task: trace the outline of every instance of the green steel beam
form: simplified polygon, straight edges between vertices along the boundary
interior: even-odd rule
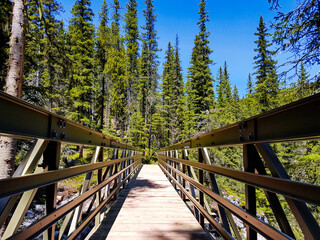
[[[267,142],[276,142],[292,140],[300,140],[316,138],[320,137],[320,94],[317,94],[295,102],[239,122],[189,139],[161,149],[159,151],[175,150],[188,148],[211,147],[229,146],[252,143]]]
[[[138,149],[98,132],[50,112],[34,106],[0,91],[0,107],[1,111],[0,126],[0,135],[11,136],[17,138],[28,139],[32,139],[36,138],[48,140],[59,141],[65,143],[94,146],[101,146],[109,148],[115,148],[113,147],[124,149],[138,150]]]

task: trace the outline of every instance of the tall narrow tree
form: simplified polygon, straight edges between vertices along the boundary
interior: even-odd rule
[[[172,91],[173,95],[172,102],[172,106],[171,110],[173,114],[172,123],[172,137],[171,144],[175,143],[187,137],[183,133],[185,121],[185,98],[184,94],[185,90],[183,79],[179,48],[179,40],[177,34],[174,52],[174,68],[173,72]]]
[[[94,27],[92,21],[94,15],[91,8],[90,9],[91,1],[89,0],[76,0],[74,4],[71,12],[73,16],[70,23],[68,33],[70,40],[70,53],[69,57],[72,62],[72,68],[70,74],[69,93],[72,108],[70,110],[69,117],[73,120],[88,126],[91,126],[93,122],[92,106],[93,102],[93,66],[94,44]]]
[[[307,91],[311,88],[310,87],[307,82],[308,78],[309,78],[309,74],[307,73],[303,63],[301,61],[298,75],[298,80],[297,85],[298,83],[298,88],[297,95],[298,99],[300,99],[309,95],[310,93]]]
[[[157,72],[159,63],[157,53],[159,51],[158,47],[157,36],[157,32],[155,28],[156,17],[155,13],[155,9],[153,5],[153,0],[144,0],[146,7],[143,11],[143,14],[145,18],[145,24],[143,27],[144,31],[143,36],[143,41],[141,61],[142,62],[141,69],[141,76],[139,85],[140,87],[140,102],[142,113],[144,117],[145,122],[145,126],[148,132],[148,142],[149,156],[151,153],[151,145],[152,123],[152,116],[155,110],[156,91],[159,77]]]
[[[201,0],[199,7],[199,15],[200,15],[198,23],[199,29],[199,34],[195,38],[192,53],[188,75],[188,79],[190,87],[190,91],[193,111],[197,116],[206,111],[207,111],[213,107],[214,97],[213,86],[211,72],[209,66],[212,62],[209,55],[213,52],[209,47],[209,32],[207,31],[206,24],[209,20],[208,12],[205,10],[206,4],[206,0]]]
[[[131,132],[131,126],[136,127],[138,124],[132,124],[132,120],[130,124],[131,115],[135,112],[140,111],[138,101],[138,91],[139,69],[139,32],[137,10],[137,5],[138,5],[136,0],[129,0],[126,6],[127,7],[127,11],[125,15],[125,32],[126,54],[126,63],[127,73],[126,77],[127,85],[127,105],[128,113],[127,132],[128,138],[130,138]],[[141,117],[141,113],[135,115],[136,119],[137,118]],[[137,130],[132,131],[139,131],[139,129],[135,129]]]
[[[224,66],[223,71],[221,67],[220,66],[217,80],[218,78],[218,86],[217,90],[218,94],[218,106],[221,107],[225,107],[226,105],[226,104],[230,103],[232,97],[231,88],[229,77],[229,73],[227,67],[227,65],[226,60]]]
[[[133,105],[129,108],[132,109],[135,104],[136,106],[136,101],[138,92],[137,88],[139,75],[139,62],[138,64],[139,56],[139,30],[138,25],[137,8],[137,4],[136,0],[129,0],[127,4],[127,11],[125,15],[125,39],[126,45],[127,67],[127,92],[128,98],[127,96],[128,105]]]
[[[174,50],[170,42],[169,41],[167,50],[165,54],[165,61],[163,65],[162,84],[162,97],[163,107],[165,131],[165,145],[169,145],[171,143],[172,135],[172,122],[173,113],[172,111],[174,94],[173,90],[174,58]]]
[[[247,86],[248,94],[249,96],[252,95],[253,91],[253,84],[250,72],[248,75]]]
[[[100,21],[99,26],[97,30],[96,47],[96,58],[97,64],[96,69],[98,76],[99,80],[99,87],[100,91],[98,103],[98,106],[96,110],[98,113],[97,119],[98,121],[97,129],[102,131],[103,127],[107,124],[108,114],[107,114],[109,107],[109,103],[110,101],[108,91],[108,86],[110,86],[110,82],[107,74],[105,71],[105,66],[107,62],[108,54],[108,50],[111,46],[111,41],[110,36],[111,32],[110,28],[108,24],[109,19],[108,14],[109,9],[106,0],[104,0],[101,6],[101,12],[99,13]]]
[[[111,47],[109,51],[109,56],[107,60],[106,67],[106,71],[110,76],[112,84],[111,89],[111,114],[114,118],[114,125],[117,130],[116,134],[123,139],[126,128],[127,114],[127,109],[126,72],[126,64],[124,42],[120,32],[120,3],[118,0],[114,0],[113,5],[113,20],[111,24]]]
[[[254,57],[255,62],[255,66],[256,72],[255,71],[256,79],[256,93],[262,106],[262,110],[267,110],[271,108],[275,97],[279,91],[279,82],[278,77],[276,73],[276,61],[272,59],[276,52],[269,50],[269,48],[272,44],[268,41],[267,37],[270,35],[267,31],[262,16],[260,16],[259,27],[257,28],[258,32],[254,34],[259,37],[255,42],[258,48],[254,49],[258,54]]]

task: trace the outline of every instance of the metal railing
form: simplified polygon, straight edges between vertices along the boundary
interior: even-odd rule
[[[195,216],[201,225],[205,226],[205,219],[224,239],[242,239],[233,217],[234,216],[241,220],[246,226],[246,239],[257,239],[257,233],[269,239],[296,239],[279,198],[279,194],[283,196],[301,229],[305,239],[319,239],[320,233],[319,225],[306,203],[320,206],[320,186],[291,180],[288,174],[275,153],[268,143],[313,139],[320,138],[320,95],[318,94],[296,102],[231,125],[218,129],[159,150],[158,155],[159,166],[168,178],[181,194],[183,200],[189,199]],[[243,146],[243,171],[215,165],[213,160],[209,158],[208,148]],[[221,195],[216,179],[216,175],[227,177],[245,184],[245,209],[233,204]],[[257,199],[256,192],[257,188],[263,189],[278,224],[279,230],[259,219],[257,215]],[[218,205],[216,218],[213,214],[205,196],[209,197]],[[189,150],[197,150],[197,162],[188,160],[188,154]],[[208,183],[204,183],[206,177]]]
[[[95,231],[104,217],[110,203],[116,200],[120,189],[124,187],[137,172],[141,165],[142,156],[138,149],[95,131],[39,108],[31,105],[4,93],[0,92],[0,108],[1,112],[0,123],[0,135],[12,137],[17,139],[34,140],[34,144],[14,173],[13,177],[0,180],[0,228],[4,229],[2,239],[32,239],[43,233],[43,239],[75,239],[89,223],[93,226],[91,232]],[[61,144],[95,147],[91,163],[67,168],[61,168]],[[85,174],[78,196],[64,205],[57,207],[57,189],[59,181],[70,178],[80,174]],[[43,187],[45,194],[45,215],[29,227],[18,230],[36,194],[38,189]],[[104,149],[112,149],[113,153],[112,160],[106,158]],[[85,212],[84,208],[85,202],[89,202],[89,207]],[[56,225],[59,220],[58,235]],[[94,177],[97,184],[92,184]],[[120,150],[122,156],[119,158]]]

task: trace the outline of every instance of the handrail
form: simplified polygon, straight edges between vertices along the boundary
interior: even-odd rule
[[[119,172],[98,185],[80,196],[73,201],[70,202],[46,216],[36,223],[27,228],[24,232],[18,233],[10,238],[15,240],[22,239],[20,240],[29,239],[35,237],[49,226],[56,222],[71,211],[82,203],[94,194],[110,183],[114,180],[125,171],[134,165],[134,163]],[[85,220],[87,224],[82,224],[81,229],[76,229],[74,233],[72,233],[73,237],[69,236],[70,239],[75,238],[83,227],[88,224],[91,219],[98,213],[101,208],[107,204],[116,193],[121,186],[124,182],[124,181],[117,186],[97,209],[91,214],[89,218]],[[129,180],[128,179],[132,173],[126,177],[125,180]],[[134,169],[137,170],[138,166]]]
[[[0,117],[0,136],[7,136],[19,139],[36,140],[34,144],[11,178],[0,179],[0,228],[4,226],[4,233],[0,239],[30,239],[42,233],[46,239],[55,240],[56,222],[63,218],[63,223],[59,230],[59,240],[66,234],[69,240],[76,238],[88,224],[94,221],[94,227],[91,231],[95,230],[102,220],[107,209],[106,205],[116,201],[118,194],[138,171],[142,163],[142,156],[139,149],[81,125],[4,93],[0,91],[0,104],[1,114],[6,117]],[[60,165],[62,144],[68,144],[95,147],[91,163],[62,169]],[[74,199],[61,207],[57,208],[57,190],[58,182],[81,174],[86,174],[78,196]],[[24,217],[40,187],[44,187],[46,198],[46,215],[32,225],[18,232]],[[104,157],[104,149],[113,149],[113,156],[111,160]],[[97,184],[91,186],[94,171],[96,171]],[[84,212],[84,201],[90,201],[89,209]]]
[[[306,239],[317,239],[320,234],[320,227],[306,203],[320,206],[320,186],[291,180],[269,143],[270,142],[281,142],[301,140],[316,139],[320,138],[320,93],[312,96],[228,126],[188,139],[176,144],[160,149],[157,155],[160,168],[181,194],[182,199],[189,199],[194,207],[194,215],[204,228],[204,217],[222,237],[227,239],[231,237],[237,239],[241,238],[232,216],[234,215],[245,223],[247,234],[247,239],[257,239],[257,232],[267,238],[276,239],[294,239],[295,236],[277,194],[283,195],[303,234]],[[231,146],[243,146],[243,161],[244,171],[213,165],[207,148],[226,147]],[[216,174],[245,183],[245,211],[222,197],[216,181]],[[257,200],[255,191],[256,187],[263,189],[280,229],[275,229],[257,218]],[[215,223],[210,214],[209,204],[205,205],[205,194],[218,204],[219,221]],[[198,161],[189,161],[188,156],[189,150],[198,150]],[[198,197],[194,192],[195,187],[199,192]],[[186,190],[187,185],[191,191],[192,195]],[[204,184],[205,175],[208,181]],[[231,225],[233,231],[229,230]]]
[[[237,180],[255,187],[262,188],[272,192],[284,195],[301,201],[305,201],[312,204],[320,205],[320,194],[316,194],[320,192],[320,186],[312,184],[284,179],[276,178],[264,175],[260,175],[222,167],[195,162],[193,162],[177,158],[167,157],[163,155],[158,155],[159,160],[171,160],[175,162],[180,163],[191,166],[213,173],[231,178]]]
[[[27,191],[31,189],[42,187],[68,178],[78,175],[103,168],[108,166],[112,166],[130,159],[139,160],[141,159],[142,155],[136,155],[133,157],[127,157],[114,160],[96,163],[91,164],[87,164],[79,166],[62,169],[49,171],[50,172],[36,173],[31,175],[27,175],[23,176],[10,178],[6,179],[0,179],[0,198],[10,196],[21,193]]]
[[[116,148],[140,151],[138,149],[127,144],[77,123],[76,123],[58,115],[30,104],[26,102],[0,91],[0,107],[2,116],[6,116],[0,118],[0,134],[10,136],[17,138],[36,139],[43,139],[79,145],[96,146],[100,146],[108,148]]]
[[[159,152],[172,150],[191,149],[202,147],[212,148],[213,147],[230,146],[246,144],[251,144],[263,142],[275,142],[301,140],[316,138],[320,137],[320,93],[314,95],[289,104],[269,111],[230,125],[203,134],[160,149]]]

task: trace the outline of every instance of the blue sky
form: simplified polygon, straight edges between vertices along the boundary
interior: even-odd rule
[[[206,25],[210,33],[210,47],[213,51],[211,58],[215,64],[211,66],[212,73],[215,79],[219,67],[227,61],[230,76],[230,80],[232,85],[236,84],[242,96],[246,93],[246,86],[248,74],[254,72],[253,65],[255,53],[253,49],[257,46],[254,42],[257,38],[254,34],[257,30],[260,15],[262,15],[268,27],[278,12],[274,10],[270,10],[270,3],[266,0],[247,0],[243,1],[235,0],[228,0],[220,1],[207,0],[207,10],[209,14],[210,22]],[[159,46],[162,50],[159,54],[159,60],[161,64],[159,71],[161,74],[164,55],[169,41],[175,42],[176,33],[179,35],[181,56],[183,71],[183,75],[186,77],[195,36],[198,32],[197,22],[199,17],[198,14],[198,5],[201,0],[155,0],[154,4],[157,16],[156,28],[158,33],[158,40]],[[71,16],[70,12],[74,1],[66,0],[61,2],[65,11],[62,17],[66,23],[70,20]],[[281,7],[280,11],[286,12],[295,8],[297,3],[296,0],[279,0]],[[95,14],[94,23],[96,27],[100,24],[98,14],[103,0],[92,0],[92,8]],[[143,0],[138,0],[138,5],[139,25],[143,26],[145,22],[141,10],[145,8]],[[275,57],[278,61],[279,65],[285,62],[289,55],[280,53]],[[122,16],[125,12],[125,5],[127,1],[121,0],[122,8]],[[113,1],[109,0],[108,3],[110,7]],[[280,68],[278,72],[282,72]]]

